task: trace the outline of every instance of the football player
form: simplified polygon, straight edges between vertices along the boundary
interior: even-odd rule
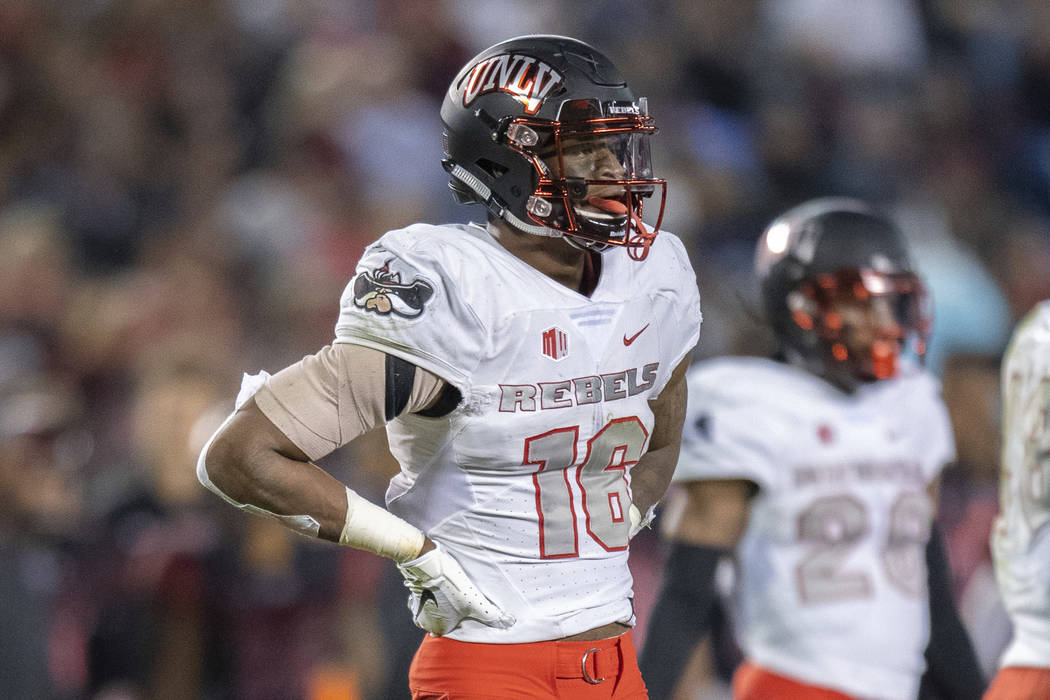
[[[1018,326],[1004,357],[1001,378],[1003,392],[1002,447],[999,514],[992,533],[991,541],[997,581],[1005,605],[1013,624],[1013,637],[1000,662],[1001,667],[986,696],[986,700],[1045,700],[1050,697],[1050,301],[1045,301],[1033,308]]]
[[[701,323],[695,273],[679,238],[659,229],[666,184],[652,173],[648,139],[656,131],[644,98],[636,98],[613,63],[595,48],[569,37],[538,35],[508,39],[478,54],[454,78],[441,108],[447,169],[458,200],[485,206],[488,222],[448,225],[415,224],[383,234],[363,255],[342,297],[333,343],[274,375],[246,377],[234,412],[202,452],[197,469],[201,482],[241,509],[277,517],[299,532],[377,553],[397,561],[409,591],[409,610],[426,635],[411,665],[409,683],[415,697],[645,698],[630,631],[635,620],[627,546],[668,486],[678,454],[686,393],[684,375]],[[385,508],[367,501],[312,463],[371,428],[383,424],[401,469],[388,486]]]
[[[744,660],[733,678],[734,698],[843,699],[847,698],[914,699],[919,691],[933,614],[948,640],[930,648],[931,659],[971,659],[967,670],[929,679],[950,685],[945,698],[979,697],[983,687],[968,639],[952,606],[939,540],[930,536],[938,473],[954,456],[953,434],[937,380],[919,364],[931,324],[921,282],[912,268],[901,234],[888,219],[857,199],[825,198],[802,203],[771,222],[759,240],[755,261],[766,318],[779,344],[775,358],[729,357],[701,361],[688,372],[688,407],[681,456],[674,476],[684,499],[664,517],[671,544],[662,584],[647,632],[640,664],[653,697],[670,698],[682,669],[704,631],[714,597],[713,580],[719,559],[736,552],[735,624]],[[940,577],[932,588],[927,579],[927,558],[937,563],[929,572]]]

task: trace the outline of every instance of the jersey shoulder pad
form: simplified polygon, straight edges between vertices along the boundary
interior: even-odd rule
[[[478,243],[463,226],[417,224],[389,232],[367,247],[357,266],[356,273],[343,291],[335,330],[336,342],[352,342],[375,348],[430,370],[464,390],[469,372],[485,343],[485,332],[471,306],[469,296],[461,292],[459,282],[477,253]]]
[[[662,231],[655,240],[646,259],[640,262],[631,260],[625,255],[616,255],[622,267],[632,270],[620,280],[621,292],[625,298],[638,294],[640,290],[649,296],[659,317],[662,344],[669,349],[669,356],[675,358],[668,366],[673,369],[699,342],[702,319],[701,298],[695,272],[682,241],[672,233]]]
[[[832,395],[833,391],[821,379],[795,366],[762,357],[740,356],[716,357],[697,363],[689,370],[688,379],[692,391],[693,387],[716,400],[731,403],[747,403],[753,405],[775,404],[785,400],[796,405],[796,397]]]
[[[688,297],[699,294],[696,283],[696,274],[683,243],[679,237],[669,232],[661,231],[652,244],[649,254],[642,262],[634,261],[624,256],[617,256],[623,266],[635,272],[632,276],[646,279],[646,287],[658,292],[670,292]],[[684,282],[692,283],[683,287]],[[619,251],[613,250],[614,256]]]
[[[681,453],[675,476],[676,480],[744,478],[767,488],[777,482],[784,449],[795,429],[799,393],[813,390],[813,378],[789,366],[759,357],[725,357],[698,362],[687,374],[688,398]]]

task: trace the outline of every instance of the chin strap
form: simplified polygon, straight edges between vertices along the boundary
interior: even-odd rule
[[[549,237],[563,237],[565,241],[577,248],[601,252],[609,247],[612,243],[575,237],[560,230],[528,223],[522,220],[497,201],[493,192],[478,178],[461,166],[451,161],[444,161],[445,168],[455,180],[459,181],[475,194],[478,202],[483,204],[499,218],[503,219],[516,229],[528,234]],[[637,210],[618,202],[627,213],[629,219],[627,223],[626,239],[622,244],[627,248],[628,256],[639,262],[645,259],[657,233],[646,228]],[[609,204],[602,206],[598,201],[616,201],[593,198],[588,202],[610,211]],[[619,208],[612,210],[619,212]]]

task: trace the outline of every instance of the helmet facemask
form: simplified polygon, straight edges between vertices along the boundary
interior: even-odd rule
[[[536,236],[561,237],[577,248],[602,250],[622,245],[633,259],[644,260],[660,226],[666,194],[666,182],[653,177],[648,139],[656,131],[645,99],[635,97],[622,74],[608,57],[587,44],[571,37],[538,34],[511,38],[486,49],[468,62],[450,84],[440,111],[445,128],[443,165],[451,177],[450,185],[459,202],[484,204],[491,218],[500,219],[518,231]],[[585,150],[610,154],[604,159],[614,167],[581,168]],[[643,205],[648,201],[655,224],[651,229],[642,223]]]
[[[610,246],[625,246],[631,258],[638,260],[644,259],[660,225],[666,194],[666,182],[653,177],[648,137],[656,131],[642,101],[600,103],[596,100],[574,100],[563,103],[555,121],[518,117],[509,122],[504,133],[507,145],[531,162],[538,176],[537,186],[526,202],[526,214],[536,224],[560,233],[574,246],[602,251]],[[656,224],[649,230],[642,221],[644,202],[659,190],[659,207]]]
[[[820,275],[802,281],[787,296],[787,304],[792,320],[806,344],[820,350],[811,356],[822,359],[822,375],[850,389],[859,382],[866,383],[898,376],[902,356],[909,355],[921,362],[926,351],[932,324],[927,295],[919,278],[911,272],[883,273],[868,269],[849,269]]]

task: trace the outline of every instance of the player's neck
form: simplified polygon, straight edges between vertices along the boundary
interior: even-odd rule
[[[600,271],[600,260],[594,260],[589,252],[571,246],[562,239],[519,233],[502,222],[489,221],[488,231],[506,250],[553,280],[573,290],[588,295],[595,289]]]

